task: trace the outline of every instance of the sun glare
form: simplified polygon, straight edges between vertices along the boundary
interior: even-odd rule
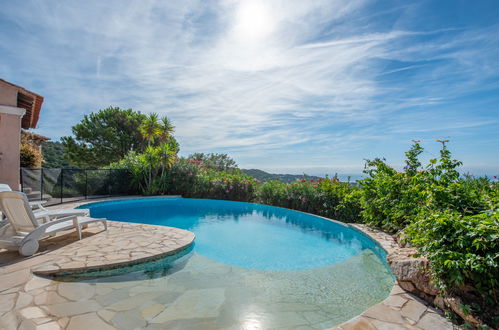
[[[255,42],[260,41],[271,34],[274,26],[271,13],[271,9],[263,1],[251,0],[241,2],[236,12],[235,20],[234,33],[237,40],[244,42]]]

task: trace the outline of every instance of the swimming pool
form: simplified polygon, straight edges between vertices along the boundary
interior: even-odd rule
[[[327,328],[344,322],[387,297],[395,281],[385,262],[385,251],[364,234],[341,224],[311,215],[286,209],[256,204],[224,201],[175,198],[147,198],[143,199],[101,202],[84,205],[94,217],[105,217],[112,220],[169,226],[190,230],[196,234],[195,244],[189,252],[160,269],[141,271],[105,278],[86,280],[98,287],[120,282],[127,283],[118,289],[126,292],[109,297],[109,303],[117,303],[118,297],[155,291],[154,302],[160,312],[149,318],[143,317],[140,326],[159,325],[163,327],[196,328],[221,328],[226,327],[245,328],[294,327]]]

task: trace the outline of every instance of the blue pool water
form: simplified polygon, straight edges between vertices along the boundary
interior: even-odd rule
[[[386,259],[384,250],[362,233],[340,224],[322,218],[291,210],[257,204],[226,201],[176,198],[148,198],[144,199],[117,201],[87,204],[81,207],[89,208],[93,217],[105,217],[110,220],[168,226],[184,229],[194,232],[196,236],[194,248],[194,252],[200,255],[226,264],[250,269],[263,270],[304,270],[328,266],[341,262],[368,250],[373,252],[381,260]]]

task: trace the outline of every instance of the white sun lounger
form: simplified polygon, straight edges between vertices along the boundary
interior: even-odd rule
[[[75,228],[78,234],[80,240],[82,227],[90,223],[101,222],[107,231],[107,220],[73,215],[51,220],[45,223],[40,223],[30,207],[25,194],[18,192],[0,192],[0,210],[5,214],[10,225],[4,226],[0,232],[0,247],[10,249],[17,248],[20,254],[24,256],[29,256],[35,254],[39,247],[39,240],[60,231]]]
[[[45,222],[51,221],[51,220],[63,217],[72,216],[89,216],[90,213],[88,209],[62,209],[50,210],[43,207],[44,201],[33,201],[28,203],[33,210],[36,218],[41,219]],[[0,192],[7,191],[12,191],[9,185],[5,184],[0,184]]]

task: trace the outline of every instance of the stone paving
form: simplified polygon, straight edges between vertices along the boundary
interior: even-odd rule
[[[370,308],[357,317],[333,329],[336,330],[365,329],[370,329],[374,330],[379,329],[433,329],[437,330],[444,329],[459,329],[444,317],[440,311],[430,306],[424,301],[405,291],[397,285],[395,285],[390,296],[381,303]]]
[[[222,326],[222,320],[227,317],[222,311],[222,306],[238,305],[236,301],[228,300],[227,290],[237,290],[238,286],[243,288],[249,282],[236,283],[235,288],[201,288],[188,290],[183,284],[187,276],[196,277],[207,275],[206,284],[224,280],[224,274],[232,276],[241,270],[231,267],[220,274],[220,268],[212,267],[197,269],[186,266],[177,273],[168,272],[155,279],[144,281],[136,281],[124,278],[94,281],[61,282],[53,278],[38,276],[32,273],[56,273],[86,267],[102,269],[111,265],[126,262],[134,263],[170,253],[190,244],[195,237],[192,233],[179,230],[171,234],[161,231],[163,227],[122,223],[110,221],[108,233],[102,232],[98,225],[86,228],[83,241],[77,241],[75,232],[58,235],[45,241],[39,253],[29,258],[22,258],[16,253],[0,250],[0,329],[36,329],[40,330],[61,329],[77,330],[82,329],[185,329],[253,329],[278,328],[277,324],[267,327],[258,322],[261,315],[269,315],[265,309],[257,315],[253,306],[246,306],[250,315],[256,315],[229,326]],[[453,325],[437,310],[395,285],[389,297],[349,321],[334,328],[339,330],[358,329],[454,329]],[[299,318],[308,319],[308,315],[320,318],[323,312],[311,310],[304,314],[294,313],[292,305],[287,304],[280,314],[281,329],[309,329],[328,328],[324,322],[315,326],[308,325]],[[360,226],[356,226],[377,240],[387,251],[396,247],[389,238]],[[116,246],[108,245],[106,251],[104,235],[112,236]],[[162,294],[159,290],[167,286],[174,291]],[[258,277],[254,282],[265,285],[266,279]],[[157,244],[161,238],[166,240],[164,244]],[[149,241],[146,235],[150,235],[155,238]],[[176,245],[167,242],[175,241]],[[301,289],[295,286],[293,290]]]

